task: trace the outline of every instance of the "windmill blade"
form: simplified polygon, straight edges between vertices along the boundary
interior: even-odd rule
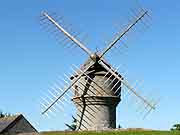
[[[53,107],[54,104],[59,101],[59,99],[63,97],[68,91],[69,90],[70,90],[73,85],[81,78],[84,74],[94,63],[93,60],[88,67],[84,70],[83,71],[83,72],[79,74],[75,80],[65,89],[63,93],[54,100],[54,102],[53,102],[41,113],[44,114],[52,107]]]
[[[54,18],[49,15],[47,14],[49,13],[43,12],[42,15],[46,18],[53,24],[54,24],[54,26],[58,29],[65,35],[73,42],[77,45],[83,50],[90,56],[92,54],[90,50],[86,47],[78,40],[64,29],[59,23],[54,20]]]
[[[142,101],[148,106],[154,110],[155,108],[154,104],[152,104],[143,97],[136,92],[133,87],[129,84],[127,80],[125,80],[121,77],[117,75],[114,71],[105,64],[102,59],[98,62],[104,67],[104,68],[112,74],[119,80],[121,81],[123,85],[127,87],[134,95],[140,99],[142,100],[140,101]]]
[[[137,16],[137,19],[131,24],[126,28],[124,32],[118,35],[115,39],[116,40],[114,40],[109,44],[107,48],[105,48],[105,50],[98,56],[101,58],[113,47],[116,43],[128,33],[131,29],[132,28],[147,14],[148,14],[148,11],[144,11],[138,18]]]

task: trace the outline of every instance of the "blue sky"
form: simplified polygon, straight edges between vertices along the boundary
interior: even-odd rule
[[[113,33],[117,31],[117,27],[127,23],[127,21],[132,14],[129,10],[139,7],[135,1],[116,0],[112,1],[95,0],[87,1],[79,0],[75,1],[65,0],[60,1],[58,0],[51,1],[45,0],[33,0],[29,1],[17,0],[15,1],[5,0],[0,3],[0,19],[1,23],[0,28],[0,89],[0,109],[6,112],[15,113],[23,113],[39,130],[55,130],[64,129],[64,123],[72,120],[69,118],[65,118],[60,111],[56,117],[45,119],[40,117],[39,110],[39,100],[43,93],[47,93],[48,88],[62,75],[70,71],[70,65],[75,64],[80,65],[87,57],[81,50],[75,49],[75,50],[62,47],[62,44],[58,44],[54,38],[40,27],[39,22],[39,16],[42,11],[55,12],[60,15],[64,16],[68,23],[73,24],[74,31],[84,32],[88,34],[87,46],[93,50],[97,48],[101,49],[106,46],[104,42],[111,38]],[[141,114],[136,113],[134,106],[134,102],[129,98],[122,100],[118,107],[117,118],[117,123],[119,123],[124,127],[140,127],[167,130],[175,123],[180,122],[179,114],[180,110],[178,106],[180,95],[179,77],[180,75],[180,49],[179,45],[180,41],[180,30],[179,26],[180,22],[180,3],[178,0],[170,1],[159,0],[159,1],[152,0],[150,1],[140,1],[141,5],[151,11],[152,19],[146,20],[150,27],[144,32],[144,27],[141,23],[136,30],[136,34],[129,35],[130,41],[126,44],[130,47],[127,50],[120,46],[118,51],[113,50],[106,56],[107,60],[111,60],[110,63],[116,65],[123,65],[120,70],[128,70],[127,77],[131,83],[136,80],[144,80],[144,84],[138,88],[147,95],[152,92],[152,97],[156,98],[161,97],[161,101],[156,110],[150,114],[147,118],[143,120]]]

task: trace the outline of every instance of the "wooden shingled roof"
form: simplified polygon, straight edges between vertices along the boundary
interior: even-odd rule
[[[16,116],[11,116],[0,118],[0,133],[2,133],[7,127],[8,129],[8,126],[12,124],[20,115],[14,115]]]
[[[9,116],[1,118],[0,119],[0,134],[7,130],[13,126],[21,119],[24,117],[22,114],[18,114],[20,115]],[[33,126],[29,123],[32,127],[33,128],[36,130]]]

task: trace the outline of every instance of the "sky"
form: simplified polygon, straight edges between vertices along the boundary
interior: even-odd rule
[[[122,44],[117,44],[117,49],[113,48],[105,57],[109,63],[116,66],[120,65],[120,71],[123,72],[131,84],[138,80],[138,85],[137,90],[151,99],[161,99],[156,110],[151,112],[144,120],[140,112],[144,112],[143,106],[137,111],[135,100],[129,96],[123,98],[117,109],[117,124],[121,124],[123,128],[134,127],[138,127],[165,130],[169,130],[173,124],[180,122],[179,113],[180,115],[180,108],[178,107],[180,95],[179,77],[180,75],[180,49],[179,45],[180,41],[179,34],[180,36],[180,16],[179,12],[180,8],[180,2],[177,0],[171,1],[157,0],[146,1],[124,0],[115,0],[111,1],[95,0],[88,1],[78,0],[74,1],[66,0],[55,0],[51,1],[45,0],[33,0],[29,1],[19,0],[14,1],[6,0],[0,1],[0,92],[0,110],[14,114],[19,113],[23,113],[28,120],[39,130],[61,130],[65,128],[64,123],[68,123],[72,120],[70,116],[65,117],[63,112],[60,111],[50,118],[42,117],[40,113],[40,99],[56,81],[60,81],[59,77],[63,77],[63,74],[71,71],[70,65],[74,64],[79,65],[83,63],[88,56],[81,50],[77,48],[67,47],[61,42],[57,42],[52,34],[47,32],[39,23],[40,14],[44,11],[51,13],[56,13],[65,19],[64,24],[72,24],[72,31],[86,33],[88,37],[85,43],[92,51],[100,51],[108,45],[106,44],[121,27],[127,24],[128,20],[135,14],[132,11],[138,11],[139,7],[144,7],[150,11],[150,17],[146,17],[144,21],[137,25],[133,32],[128,35],[125,41],[129,48],[125,48]],[[65,110],[69,110],[70,115],[74,113],[73,106],[66,106]]]

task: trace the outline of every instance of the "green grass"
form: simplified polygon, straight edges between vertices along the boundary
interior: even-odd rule
[[[108,131],[104,132],[46,132],[41,134],[44,135],[180,135],[180,130],[179,132],[177,131],[178,132],[172,131]]]

